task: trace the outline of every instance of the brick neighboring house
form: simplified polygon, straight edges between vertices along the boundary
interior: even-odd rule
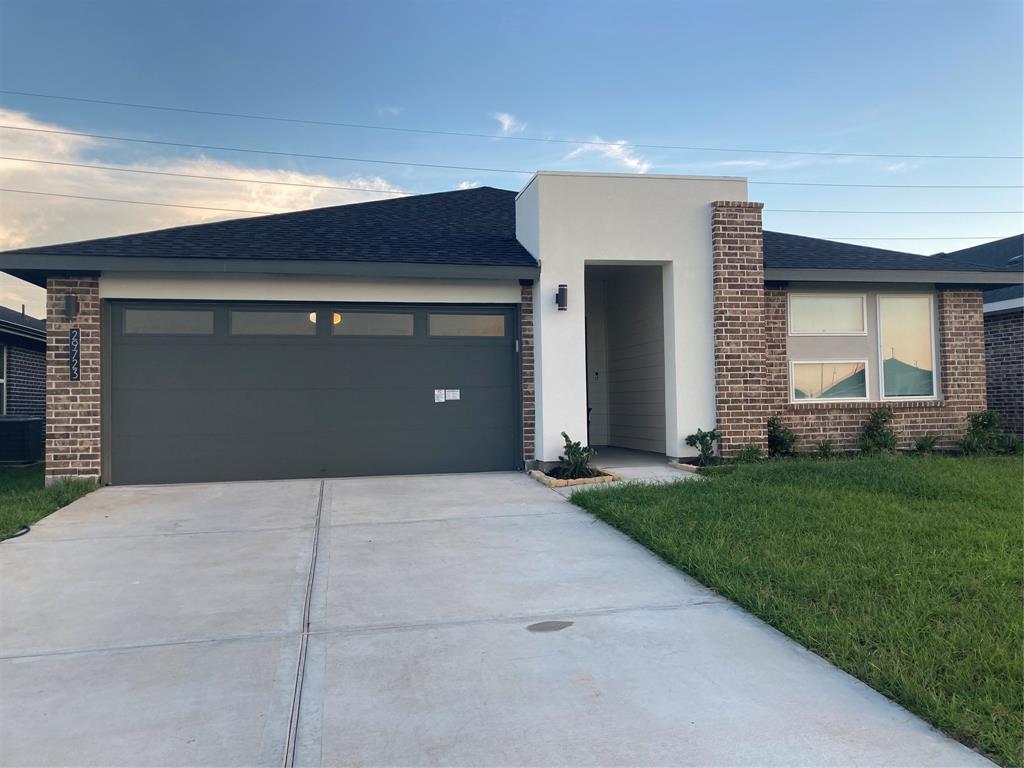
[[[983,293],[987,368],[988,372],[987,389],[989,407],[1002,415],[1004,428],[1024,437],[1024,286],[1018,284],[990,289]],[[1024,235],[1017,235],[943,255],[963,262],[991,267],[1004,267],[1024,273]]]
[[[21,312],[0,306],[0,429],[2,433],[3,455],[7,458],[20,458],[24,451],[22,437],[13,417],[37,417],[43,420],[46,410],[46,322],[32,317]],[[17,442],[18,446],[12,445],[12,440]]]
[[[870,410],[891,406],[904,448],[918,435],[934,434],[948,447],[963,434],[967,414],[985,409],[987,400],[982,292],[1022,283],[1017,268],[884,250],[762,230],[762,204],[748,201],[743,178],[539,172],[518,193],[486,187],[222,222],[1,253],[0,269],[48,288],[47,478],[98,477],[111,484],[505,470],[558,461],[564,433],[592,444],[655,452],[669,459],[692,454],[685,436],[718,425],[721,453],[732,456],[744,445],[766,446],[766,420],[776,415],[797,432],[805,449],[824,439],[853,449]],[[79,343],[74,370],[71,337]]]

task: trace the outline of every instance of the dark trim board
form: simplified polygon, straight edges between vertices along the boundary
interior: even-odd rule
[[[465,305],[111,301],[104,302],[104,361],[103,408],[104,480],[113,484],[208,481],[510,470],[522,469],[522,403],[518,305]],[[124,311],[131,308],[212,308],[215,332],[210,336],[129,336],[122,334]],[[315,336],[230,336],[227,312],[238,309],[320,311]],[[336,312],[374,311],[412,313],[416,327],[412,336],[332,336],[330,318]],[[505,334],[500,337],[431,337],[426,334],[427,315],[433,313],[505,316]],[[459,401],[433,402],[433,389],[459,389]]]

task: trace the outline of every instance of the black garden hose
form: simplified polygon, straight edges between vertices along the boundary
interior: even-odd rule
[[[30,527],[26,525],[22,525],[17,532],[4,536],[0,536],[0,541],[16,538],[22,536],[26,534],[30,531]]]

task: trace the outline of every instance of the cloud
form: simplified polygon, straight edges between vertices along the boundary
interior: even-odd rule
[[[388,106],[378,105],[374,108],[379,116],[387,116],[394,117],[402,114],[405,110],[405,108],[400,106]]]
[[[396,197],[388,194],[242,182],[182,178],[0,160],[0,187],[90,196],[271,212],[281,212]],[[245,214],[103,202],[0,192],[0,250],[87,239],[241,217]],[[3,131],[4,153],[10,156],[120,166],[143,170],[295,183],[354,187],[359,189],[401,191],[382,177],[361,175],[338,177],[277,168],[245,166],[208,157],[186,158],[148,154],[133,162],[109,159],[110,144],[82,137],[12,131]],[[4,276],[0,281],[0,304],[18,309],[26,302],[36,314],[42,310],[41,290]],[[43,123],[22,112],[0,109],[0,124],[67,130],[66,126]]]
[[[645,174],[650,169],[652,164],[638,153],[624,140],[613,142],[605,142],[600,136],[596,136],[591,139],[591,143],[583,143],[569,153],[564,159],[569,160],[586,155],[597,155],[614,163],[634,173]]]
[[[521,133],[526,130],[527,124],[521,121],[512,114],[505,112],[496,112],[491,115],[500,125],[502,135],[506,136]]]
[[[479,187],[479,182],[467,180],[459,181],[458,188],[460,190],[466,190],[475,188]]]

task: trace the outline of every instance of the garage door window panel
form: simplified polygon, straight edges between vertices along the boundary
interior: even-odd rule
[[[214,335],[214,311],[202,309],[157,309],[127,308],[124,313],[124,334],[132,335]]]
[[[429,335],[433,337],[505,337],[505,316],[493,314],[448,314],[430,313],[429,318]]]
[[[230,314],[230,331],[232,335],[267,336],[315,336],[317,331],[317,312],[305,310],[233,310]]]
[[[411,313],[379,312],[353,312],[341,310],[335,310],[332,314],[332,323],[331,327],[332,335],[339,336],[403,336],[410,337],[414,335],[415,323],[415,315]]]

